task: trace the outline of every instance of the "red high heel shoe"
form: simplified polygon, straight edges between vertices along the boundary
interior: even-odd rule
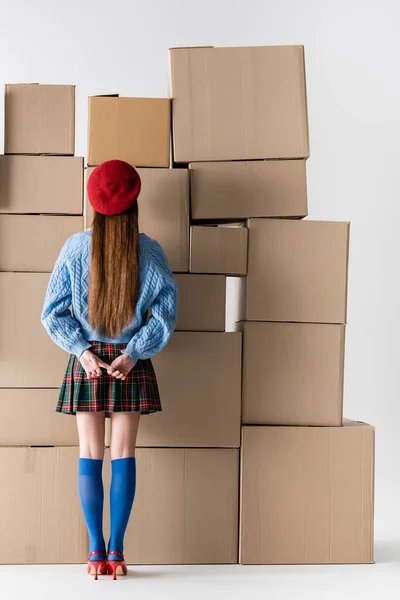
[[[116,551],[109,551],[107,555],[117,555],[122,557],[122,560],[112,561],[108,560],[108,573],[113,575],[113,579],[116,580],[118,575],[127,575],[127,567],[125,562],[123,553]]]
[[[103,552],[93,551],[94,552],[89,552],[88,556],[88,560],[87,571],[88,575],[94,575],[94,579],[97,580],[98,578],[98,574],[102,575],[106,575],[108,571],[106,558],[101,561],[91,561],[90,556],[98,554],[104,554]]]

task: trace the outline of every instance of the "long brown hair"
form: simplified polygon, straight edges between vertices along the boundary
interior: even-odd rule
[[[91,261],[88,305],[90,326],[96,331],[110,338],[115,338],[134,317],[138,299],[140,282],[138,208],[136,203],[133,208],[119,215],[107,216],[95,212],[92,225],[91,248]]]

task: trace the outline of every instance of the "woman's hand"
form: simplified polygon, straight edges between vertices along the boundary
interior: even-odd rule
[[[118,379],[125,380],[127,376],[132,369],[134,364],[131,358],[128,354],[123,354],[113,361],[107,371],[109,375],[117,378]]]
[[[101,360],[99,357],[89,350],[85,350],[80,357],[80,362],[86,373],[89,379],[93,379],[101,376],[102,373],[101,368],[110,369],[110,365]]]

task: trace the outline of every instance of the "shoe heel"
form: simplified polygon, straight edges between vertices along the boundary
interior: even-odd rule
[[[125,561],[109,561],[108,564],[108,570],[109,574],[113,575],[113,580],[117,580],[117,574],[123,576],[127,574],[127,570],[126,566]]]
[[[127,567],[125,562],[123,553],[118,551],[110,551],[107,555],[117,555],[121,557],[121,560],[114,561],[112,560],[108,560],[108,572],[113,575],[113,580],[117,580],[117,574],[123,576],[127,575]]]
[[[117,579],[116,572],[116,567],[114,562],[110,563],[109,561],[108,563],[108,570],[109,574],[113,575],[113,580],[115,580]]]
[[[88,575],[94,575],[94,580],[98,580],[98,574],[105,575],[108,571],[106,558],[102,561],[91,561],[90,556],[94,554],[100,554],[100,552],[91,552],[88,556],[87,571]]]
[[[88,561],[88,575],[94,575],[94,579],[97,580],[98,578],[99,571],[102,564],[101,562]]]

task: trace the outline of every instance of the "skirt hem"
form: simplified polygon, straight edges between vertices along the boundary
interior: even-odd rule
[[[93,413],[104,412],[106,413],[105,417],[109,417],[113,413],[119,413],[123,412],[132,413],[140,413],[141,415],[145,415],[154,413],[158,412],[162,412],[162,408],[156,408],[148,410],[135,409],[129,410],[110,410],[108,411],[104,409],[95,410],[85,409],[76,411],[64,410],[56,407],[55,412],[72,416],[76,416],[77,411],[78,412]]]

